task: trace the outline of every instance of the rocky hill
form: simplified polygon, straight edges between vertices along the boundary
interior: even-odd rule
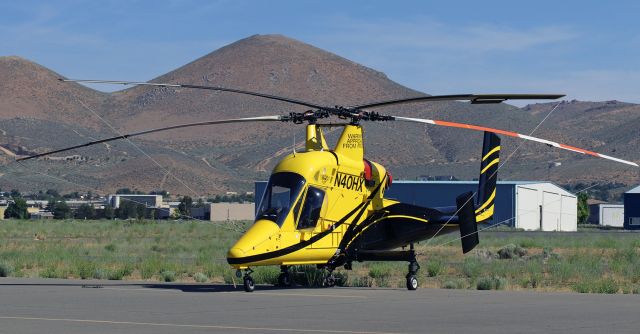
[[[220,193],[227,190],[251,190],[253,179],[264,179],[280,157],[291,151],[294,138],[301,144],[305,128],[289,124],[260,124],[205,127],[163,133],[116,143],[77,150],[80,160],[42,160],[16,164],[11,153],[39,152],[131,131],[180,123],[236,117],[282,114],[306,110],[294,105],[231,93],[155,87],[135,87],[112,93],[102,93],[74,83],[62,83],[56,80],[60,75],[29,61],[16,57],[0,57],[0,155],[3,166],[0,188],[28,190],[51,188],[104,193],[123,187],[145,190],[165,189],[175,194],[203,195]],[[382,73],[307,44],[280,35],[255,35],[226,46],[151,81],[221,86],[263,92],[328,105],[353,105],[380,100],[425,95],[393,82]],[[385,164],[397,178],[413,179],[420,176],[452,175],[462,180],[477,177],[482,134],[468,131],[404,124],[365,124],[367,157]],[[632,160],[638,160],[640,106],[619,102],[572,102],[562,103],[534,135]],[[550,179],[561,184],[613,180],[627,185],[639,182],[637,171],[618,164],[558,151],[539,144],[523,144],[500,172],[500,177],[506,179]],[[508,105],[471,105],[456,101],[386,108],[382,111],[394,114],[464,122],[529,133],[558,102],[530,105],[521,109]],[[504,137],[504,159],[522,143]],[[549,163],[560,161],[563,166],[549,170]],[[137,80],[142,78],[105,78]]]

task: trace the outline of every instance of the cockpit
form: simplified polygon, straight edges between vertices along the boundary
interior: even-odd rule
[[[292,215],[294,220],[297,224],[297,229],[301,230],[308,229],[313,229],[316,225],[320,217],[325,198],[325,190],[309,185],[303,198],[297,199],[304,190],[306,182],[304,178],[298,174],[289,172],[279,172],[271,176],[266,188],[256,216],[256,221],[262,219],[269,220],[281,227],[289,214],[293,211]]]
[[[304,189],[305,179],[298,174],[289,172],[280,172],[272,174],[267,185],[256,216],[256,220],[262,219],[266,219],[274,222],[281,227],[300,193]],[[297,204],[295,210],[296,215],[300,208]]]

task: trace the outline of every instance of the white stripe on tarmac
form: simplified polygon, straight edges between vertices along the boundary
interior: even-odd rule
[[[267,331],[272,332],[294,332],[317,333],[335,333],[358,334],[394,334],[396,333],[384,332],[357,331],[316,329],[305,329],[283,328],[255,327],[232,326],[214,325],[199,325],[183,324],[161,323],[138,322],[118,321],[101,320],[81,319],[50,318],[34,317],[1,316],[0,315],[0,320],[4,319],[9,320],[42,321],[71,322],[76,323],[89,323],[98,324],[121,325],[144,326],[172,327],[177,328],[190,328],[213,329],[235,330],[256,331],[263,332]]]

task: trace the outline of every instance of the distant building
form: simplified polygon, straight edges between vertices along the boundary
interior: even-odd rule
[[[162,207],[163,199],[162,195],[147,195],[125,194],[118,194],[114,195],[108,195],[108,203],[115,209],[119,208],[124,201],[128,201],[137,204],[141,204],[147,207],[152,208],[158,208]]]
[[[600,220],[599,216],[600,210],[600,204],[609,204],[605,201],[604,201],[593,199],[587,199],[587,204],[589,208],[589,216],[587,222],[590,224],[600,224]]]
[[[499,181],[497,185],[494,216],[491,223],[529,230],[558,231],[577,231],[577,196],[550,182],[538,181]],[[405,203],[426,207],[434,207],[455,206],[456,196],[469,191],[477,192],[478,182],[470,181],[395,181],[390,188],[386,190],[385,197],[398,200]],[[255,202],[259,204],[266,186],[267,181],[257,181],[255,185]]]
[[[624,194],[624,229],[640,229],[640,186],[637,186]]]
[[[54,216],[52,212],[44,211],[39,211],[30,214],[30,219],[35,220],[45,219],[47,220],[54,219]]]
[[[210,203],[210,221],[217,221],[240,220],[254,220],[255,216],[255,203]]]
[[[589,222],[595,224],[603,226],[620,227],[620,228],[624,227],[624,205],[620,204],[599,203],[590,205],[590,211]]]

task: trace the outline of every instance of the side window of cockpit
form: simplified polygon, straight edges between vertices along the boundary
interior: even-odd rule
[[[308,189],[305,197],[303,206],[298,223],[298,229],[302,229],[311,228],[315,227],[319,219],[325,194],[323,190],[310,186]]]

